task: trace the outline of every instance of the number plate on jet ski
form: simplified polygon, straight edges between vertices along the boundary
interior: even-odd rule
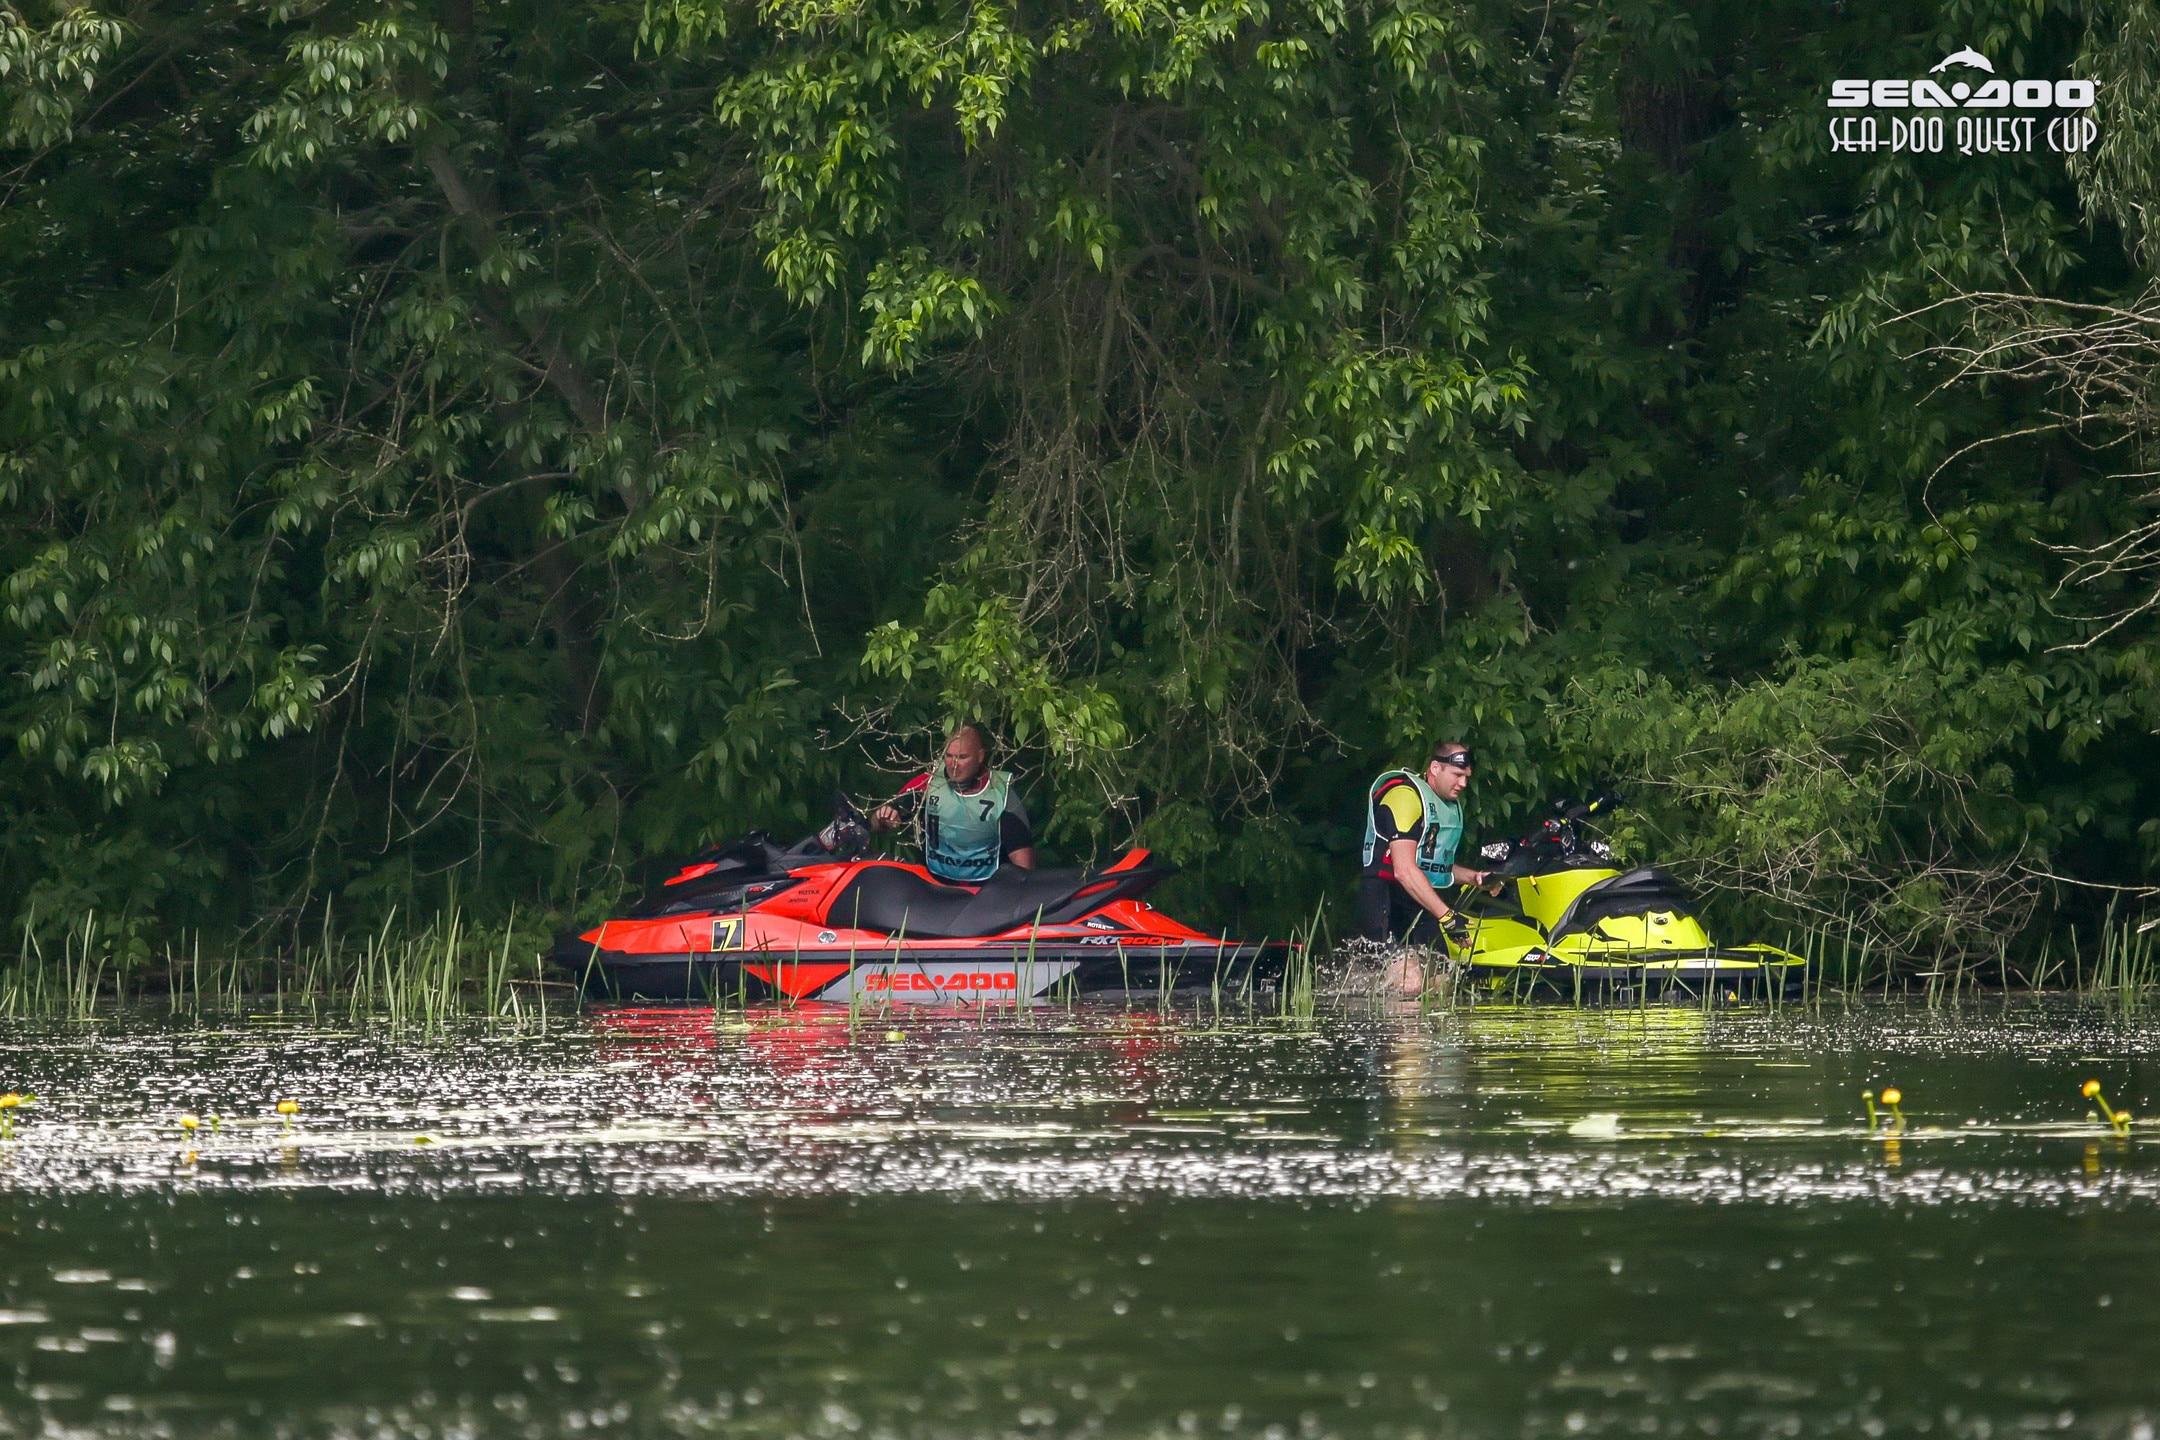
[[[715,918],[712,923],[711,950],[717,952],[740,948],[744,925],[744,917],[738,916]]]

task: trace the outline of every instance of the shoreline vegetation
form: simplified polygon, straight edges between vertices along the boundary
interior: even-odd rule
[[[28,926],[12,963],[0,968],[0,1020],[46,1015],[86,1020],[127,1008],[194,1017],[269,1009],[434,1033],[475,1019],[544,1027],[584,1005],[576,979],[548,962],[548,946],[514,922],[489,928],[449,909],[414,927],[393,923],[353,937],[327,930],[315,944],[285,955],[205,953],[200,943],[123,964],[91,915],[51,953]],[[1946,963],[1925,969],[1902,965],[1845,933],[1822,928],[1790,938],[1784,946],[1810,963],[1800,996],[1748,999],[1747,1008],[1806,1009],[1876,998],[1920,999],[1932,1006],[2017,994],[2057,994],[2136,1008],[2160,999],[2160,928],[2109,917],[2096,936],[2083,940],[2074,929],[2047,940],[2022,964],[2001,953],[1989,960]],[[1654,1000],[1552,992],[1531,996],[1474,984],[1458,965],[1427,956],[1429,983],[1422,997],[1397,996],[1384,980],[1387,960],[1403,952],[1358,941],[1336,946],[1315,917],[1296,937],[1299,948],[1280,983],[1230,996],[1188,989],[1087,1000],[1085,1004],[1182,1013],[1310,1018],[1321,999],[1395,1001],[1445,1009],[1532,998],[1541,1004],[1609,1007],[1737,1004],[1709,995]],[[784,1000],[755,1006],[740,994],[716,994],[678,1007],[726,1010],[794,1008]],[[850,1021],[909,1013],[914,1007],[881,999],[850,1003]],[[936,1007],[956,1013],[1011,1011],[1016,1007],[979,1002]],[[1077,997],[1054,993],[1024,1011],[1070,1008]]]

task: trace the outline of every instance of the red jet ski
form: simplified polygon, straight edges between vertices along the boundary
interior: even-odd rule
[[[1287,942],[1252,944],[1206,934],[1158,912],[1141,897],[1177,870],[1136,848],[1102,871],[1001,869],[982,884],[945,883],[918,865],[858,856],[868,842],[859,816],[848,806],[832,827],[786,850],[757,833],[699,854],[620,917],[559,941],[553,957],[594,998],[625,1000],[785,999],[849,1003],[1019,1003],[1067,993],[1155,995],[1202,988],[1228,997],[1272,991],[1294,947]]]

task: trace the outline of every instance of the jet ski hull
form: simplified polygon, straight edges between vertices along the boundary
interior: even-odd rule
[[[1498,963],[1471,957],[1468,970],[1472,985],[1486,993],[1526,998],[1583,998],[1626,1002],[1660,1000],[1798,1000],[1804,996],[1808,970],[1802,958],[1766,948],[1649,953],[1637,952],[1565,955],[1545,952]]]
[[[767,1001],[966,1006],[1044,1002],[1069,995],[1154,996],[1205,991],[1231,999],[1274,992],[1293,948],[1278,942],[1262,945],[1088,947],[1052,944],[966,947],[865,948],[853,954],[827,950],[777,956],[686,952],[635,955],[593,947],[577,977],[590,997],[618,1001],[690,1002]]]

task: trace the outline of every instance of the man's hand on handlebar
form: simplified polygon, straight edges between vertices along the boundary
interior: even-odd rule
[[[884,804],[874,811],[870,819],[871,829],[879,834],[898,828],[903,821],[896,807],[890,804]]]

